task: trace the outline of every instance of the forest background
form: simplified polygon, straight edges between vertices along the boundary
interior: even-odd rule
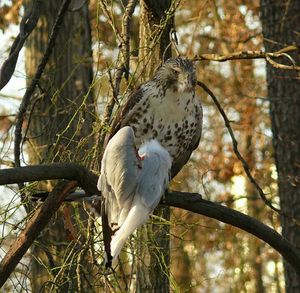
[[[1,65],[7,59],[20,27],[25,29],[26,43],[20,54],[14,75],[0,93],[0,157],[1,169],[12,167],[63,162],[78,162],[98,175],[104,134],[108,131],[116,109],[130,91],[152,76],[155,69],[166,56],[178,54],[196,60],[198,80],[206,85],[214,94],[228,119],[226,124],[213,98],[201,87],[197,87],[197,95],[202,103],[204,111],[203,135],[199,146],[186,166],[172,182],[170,189],[202,194],[202,198],[242,212],[260,221],[286,237],[299,253],[300,237],[299,221],[300,199],[299,175],[300,157],[299,44],[300,4],[295,1],[203,1],[140,1],[38,1],[15,1],[0,1]],[[157,286],[177,292],[295,292],[300,288],[299,277],[288,263],[283,262],[280,254],[266,243],[231,225],[178,208],[165,212],[164,219],[158,216],[152,217],[152,224],[135,235],[122,256],[117,271],[107,276],[100,265],[103,256],[101,228],[82,203],[64,203],[57,214],[48,224],[23,258],[3,287],[7,292],[15,290],[29,292],[74,290],[78,292],[127,291],[131,289],[143,292],[157,280]],[[1,257],[5,256],[38,207],[31,202],[31,195],[42,190],[50,192],[57,183],[49,180],[22,185],[7,185],[1,189]],[[45,68],[28,100],[23,117],[20,113],[39,66],[49,52]],[[26,34],[26,25],[20,20],[33,11],[38,20],[31,33]],[[238,153],[230,133],[231,129],[238,144]],[[249,171],[261,189],[251,182]],[[51,37],[56,38],[55,43],[49,44]],[[21,139],[17,136],[18,126],[21,133]],[[170,246],[169,254],[162,251]],[[147,251],[143,248],[145,243],[150,247]]]

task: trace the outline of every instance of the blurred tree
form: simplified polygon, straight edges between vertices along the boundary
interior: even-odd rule
[[[137,243],[139,253],[121,257],[120,267],[111,275],[103,277],[99,270],[92,272],[92,257],[85,253],[87,247],[101,251],[98,246],[89,245],[86,230],[79,232],[84,239],[70,241],[72,236],[61,221],[58,229],[52,221],[32,251],[35,257],[32,274],[32,285],[34,292],[44,284],[47,291],[53,280],[53,290],[86,292],[129,291],[137,286],[141,292],[153,289],[168,291],[169,285],[173,291],[194,292],[276,292],[283,292],[281,260],[278,254],[249,235],[227,225],[174,208],[171,218],[171,277],[168,270],[169,224],[156,218],[149,226],[142,229],[141,236]],[[86,1],[71,1],[85,5],[71,8],[67,15],[51,59],[32,101],[24,128],[29,124],[25,140],[29,149],[31,163],[62,161],[79,161],[97,172],[99,164],[96,160],[92,162],[96,147],[91,142],[92,125],[96,115],[90,88],[92,84],[100,112],[100,119],[111,96],[117,70],[124,60],[122,53],[124,39],[120,38],[127,1],[90,0],[90,19],[88,19]],[[176,28],[181,54],[190,57],[200,53],[216,53],[225,54],[237,51],[262,49],[261,26],[259,20],[259,1],[246,1],[200,0],[182,1],[177,9],[177,1],[137,1],[138,8],[132,18],[129,29],[130,37],[130,68],[128,81],[123,77],[120,86],[120,98],[137,85],[152,76],[153,71],[162,59],[170,57],[170,30],[174,23],[174,13],[176,8]],[[264,64],[251,60],[241,60],[222,63],[206,61],[198,63],[198,78],[203,81],[216,93],[230,120],[242,152],[249,164],[252,172],[270,197],[276,190],[272,156],[268,102],[265,98]],[[258,199],[252,186],[248,183],[241,166],[233,151],[231,141],[214,105],[204,92],[199,90],[198,94],[204,106],[205,116],[203,135],[199,150],[195,153],[185,169],[175,178],[172,188],[201,193],[212,201],[217,201],[249,214],[279,230],[279,218]],[[266,43],[267,51],[277,50],[297,39],[290,30],[284,29],[298,19],[294,1],[286,1],[285,7],[275,1],[264,1],[263,15],[274,14],[269,21],[264,21],[266,36],[278,42],[278,44]],[[274,91],[269,91],[275,122],[284,122],[285,111],[295,118],[297,113],[297,78],[291,74],[268,68],[268,75]],[[26,69],[29,77],[33,75],[46,46],[50,31],[58,10],[59,1],[48,1],[44,6],[38,27],[29,40],[26,52]],[[10,23],[18,23],[18,11],[21,1],[8,1],[0,10],[0,28],[5,29]],[[277,127],[277,145],[287,142],[293,121],[289,121],[288,125]],[[288,147],[292,154],[286,158],[291,164],[281,162],[281,166],[292,166],[296,154],[296,136]],[[281,185],[287,176],[290,183],[298,185],[289,169],[285,168]],[[281,188],[282,202],[288,205],[292,198],[282,196],[290,191],[283,184]],[[88,21],[92,24],[94,80],[92,74],[91,42]],[[237,178],[243,180],[237,195],[233,190]],[[293,225],[286,220],[285,234],[289,234]],[[103,123],[96,123],[97,132],[103,129]],[[281,28],[278,19],[283,20],[283,31],[276,37]],[[297,242],[298,236],[292,232],[290,239]],[[75,218],[81,221],[77,215],[83,213],[76,208]],[[168,219],[169,210],[164,210],[164,216]],[[99,281],[92,290],[88,284],[95,285],[95,280]],[[65,217],[60,212],[56,219]],[[25,13],[30,8],[25,4]],[[284,156],[285,149],[279,155]],[[287,267],[287,274],[292,271]]]
[[[85,1],[80,7],[73,10],[71,6],[63,21],[51,56],[43,76],[33,97],[27,114],[28,132],[25,138],[28,143],[28,151],[30,164],[39,164],[62,161],[70,162],[75,161],[87,166],[90,158],[86,150],[92,148],[92,129],[95,113],[93,97],[91,91],[91,85],[93,76],[92,69],[91,39],[87,4]],[[90,267],[88,263],[87,251],[85,247],[86,235],[83,230],[77,235],[71,235],[64,221],[65,215],[60,210],[55,220],[51,222],[31,249],[32,258],[31,271],[31,284],[33,292],[39,292],[43,288],[47,291],[51,286],[62,293],[70,290],[88,292],[92,283]],[[61,1],[45,1],[40,9],[41,16],[37,27],[28,40],[25,52],[25,65],[29,84],[46,49],[52,27],[57,16]],[[87,216],[83,210],[75,208],[75,213],[84,223],[83,227],[86,226]],[[24,5],[25,13],[30,12],[32,1],[26,1]],[[38,187],[42,189],[51,189],[50,183]]]
[[[268,64],[267,67],[268,97],[270,101],[270,112],[272,123],[273,139],[278,177],[278,184],[281,210],[286,216],[282,215],[281,219],[282,223],[282,232],[283,236],[290,240],[300,251],[300,230],[299,226],[300,214],[300,106],[299,91],[300,93],[299,73],[290,71],[288,72],[274,68]],[[300,35],[296,28],[300,27],[300,1],[287,1],[261,0],[261,17],[266,51],[274,51],[279,50],[288,45],[296,44],[300,44]],[[284,262],[285,270],[286,292],[300,292],[300,278],[288,263]],[[291,56],[298,65],[300,61],[299,51]]]

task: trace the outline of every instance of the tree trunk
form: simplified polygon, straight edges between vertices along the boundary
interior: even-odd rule
[[[155,215],[164,219],[158,223],[153,223],[143,226],[139,231],[139,237],[137,245],[137,292],[169,292],[170,254],[170,235],[169,237],[170,228],[168,223],[170,219],[170,207],[161,207],[156,209]],[[143,70],[142,75],[142,79],[146,80],[152,76],[153,72],[160,62],[171,57],[170,37],[169,37],[173,22],[174,17],[172,16],[167,20],[162,29],[162,21],[166,16],[166,12],[171,8],[172,0],[160,1],[149,1],[143,0],[141,4],[140,29],[140,44],[139,59],[142,65]]]
[[[89,155],[86,150],[91,148],[92,138],[92,127],[94,111],[94,103],[90,88],[93,76],[92,68],[91,40],[87,2],[80,9],[73,12],[68,11],[63,21],[49,62],[31,103],[27,121],[29,125],[27,137],[30,164],[37,164],[61,161],[76,161],[88,166]],[[79,242],[71,242],[73,236],[64,226],[62,211],[58,212],[55,220],[51,221],[31,249],[32,258],[31,265],[31,283],[33,292],[40,292],[41,288],[46,292],[51,288],[58,292],[91,292],[89,270],[90,266],[87,261],[85,230],[87,215],[79,207],[76,211],[77,216],[84,224],[77,223]],[[44,1],[41,10],[41,16],[37,26],[28,40],[25,53],[25,62],[27,77],[29,81],[34,74],[46,48],[50,33],[62,1],[54,1]],[[52,185],[48,183],[38,187],[40,189],[52,189]],[[25,5],[25,15],[30,9],[31,1],[27,1]]]
[[[268,63],[267,70],[268,96],[270,100],[270,112],[272,124],[273,140],[278,177],[278,186],[281,208],[282,212],[290,216],[288,217],[282,216],[282,233],[300,252],[300,230],[299,226],[300,216],[300,111],[300,101],[299,96],[300,90],[299,73],[291,71],[285,71],[273,68]],[[300,35],[297,30],[300,26],[300,1],[289,1],[261,0],[261,17],[266,51],[273,51],[281,49],[288,45],[300,43]],[[286,287],[286,292],[300,292],[300,277],[287,262],[284,262]],[[298,65],[300,63],[299,52],[291,55]],[[280,61],[290,63],[287,59]],[[296,219],[298,223],[290,218]]]

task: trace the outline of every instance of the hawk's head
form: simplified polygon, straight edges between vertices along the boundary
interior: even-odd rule
[[[154,77],[155,81],[161,84],[167,88],[171,88],[177,92],[192,92],[195,90],[196,80],[196,76],[194,64],[186,58],[182,57],[177,57],[175,58],[170,58],[163,64],[159,67]]]

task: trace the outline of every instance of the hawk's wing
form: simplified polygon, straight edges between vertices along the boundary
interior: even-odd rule
[[[171,178],[174,178],[188,161],[193,151],[198,147],[201,137],[202,132],[203,112],[201,104],[197,99],[196,101],[196,105],[195,105],[197,120],[197,130],[190,144],[187,148],[185,152],[179,156],[175,158],[174,159],[172,164],[171,173]]]
[[[106,146],[108,142],[117,132],[121,127],[126,125],[126,121],[128,121],[134,112],[134,108],[136,108],[139,101],[143,98],[144,92],[143,85],[141,85],[129,95],[126,101],[118,110],[115,117],[112,122],[111,129],[110,133],[106,135],[104,146]]]

